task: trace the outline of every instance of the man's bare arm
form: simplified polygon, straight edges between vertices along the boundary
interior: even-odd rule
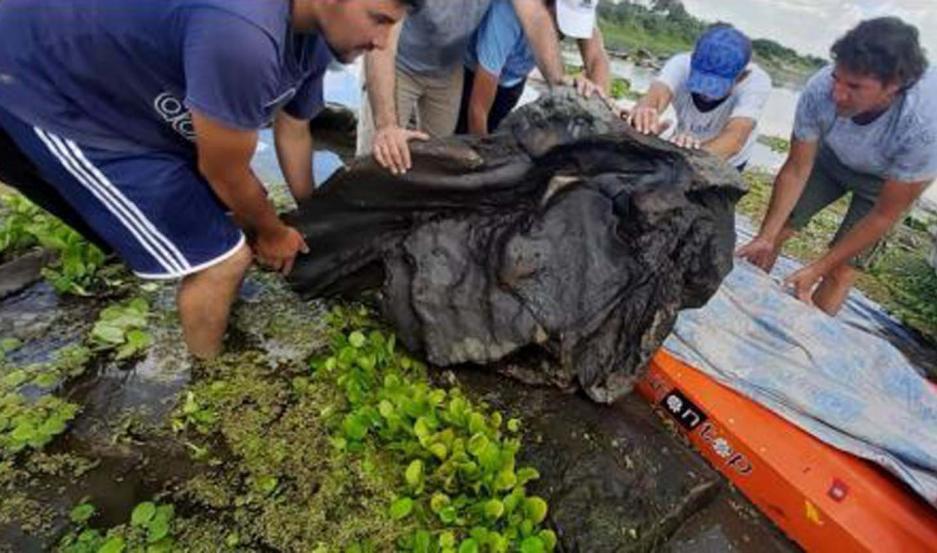
[[[298,201],[308,198],[312,194],[314,187],[312,170],[313,148],[313,139],[309,125],[309,121],[295,118],[281,110],[276,117],[274,124],[274,135],[276,151],[281,170],[294,198]]]
[[[284,224],[280,219],[266,197],[262,185],[251,170],[250,163],[257,146],[257,132],[232,129],[192,110],[192,117],[195,130],[199,170],[222,202],[231,209],[236,220],[247,229],[256,233],[255,253],[263,262],[276,270],[288,273],[298,252],[307,252],[308,248],[299,232]]]

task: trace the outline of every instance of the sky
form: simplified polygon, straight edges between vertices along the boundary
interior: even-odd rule
[[[709,21],[721,20],[731,23],[754,38],[769,38],[801,52],[828,58],[828,51],[833,42],[862,19],[888,15],[898,16],[917,27],[921,34],[921,42],[928,51],[930,61],[937,66],[937,0],[682,0],[688,12],[701,19]]]

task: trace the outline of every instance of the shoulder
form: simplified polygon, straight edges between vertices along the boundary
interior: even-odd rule
[[[219,32],[237,31],[252,34],[259,32],[267,36],[270,41],[279,46],[284,42],[288,33],[289,5],[288,0],[268,0],[261,2],[246,0],[195,0],[184,5],[181,10],[190,20],[211,21],[217,24]]]
[[[769,91],[772,87],[772,83],[770,75],[756,63],[751,63],[749,67],[749,73],[744,82],[744,87],[756,91]]]
[[[519,19],[517,15],[511,0],[494,0],[487,12],[481,24],[484,27],[501,30],[501,29],[512,30],[521,28]]]
[[[691,63],[692,52],[683,52],[674,55],[665,62],[665,67],[677,68],[689,70]]]
[[[833,79],[833,65],[827,65],[816,72],[809,78],[802,93],[806,94],[823,96],[824,95],[829,95],[832,89]]]

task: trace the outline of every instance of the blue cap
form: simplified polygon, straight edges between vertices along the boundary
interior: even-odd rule
[[[747,66],[751,58],[752,49],[750,39],[733,27],[726,25],[721,25],[708,30],[698,39],[691,58],[691,69],[687,84],[688,89],[694,93],[700,94],[712,99],[720,99],[728,96],[737,77]]]

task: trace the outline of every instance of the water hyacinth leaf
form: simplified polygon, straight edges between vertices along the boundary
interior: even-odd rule
[[[468,429],[470,433],[474,434],[482,432],[486,430],[486,422],[484,416],[477,412],[472,412],[469,417],[468,424]]]
[[[479,546],[477,541],[473,538],[469,538],[462,541],[459,546],[458,553],[479,553]]]
[[[259,491],[266,495],[272,494],[276,489],[278,485],[278,479],[274,476],[267,475],[260,478],[257,482],[257,487]]]
[[[95,513],[95,507],[89,503],[82,503],[73,508],[70,512],[69,517],[72,522],[82,524],[88,521]]]
[[[438,514],[445,508],[450,505],[451,501],[449,496],[440,492],[438,492],[433,494],[430,501],[430,507],[433,512]]]
[[[354,331],[348,336],[348,340],[349,344],[355,348],[362,348],[366,343],[366,339],[363,333],[359,331]]]
[[[524,485],[529,482],[540,478],[540,474],[535,468],[531,467],[522,467],[516,471],[517,481],[517,485]]]
[[[175,512],[175,508],[171,505],[161,505],[157,507],[156,513],[153,520],[163,520],[170,521],[174,516]]]
[[[343,429],[347,438],[358,441],[362,440],[367,435],[368,429],[367,422],[360,416],[356,414],[352,414],[345,417],[343,421]]]
[[[444,444],[436,442],[438,443],[431,444],[428,448],[431,453],[438,459],[441,461],[445,460],[448,454],[448,450]]]
[[[396,520],[400,520],[408,516],[412,512],[414,504],[412,499],[408,497],[401,497],[393,502],[390,507],[389,512],[392,519]]]
[[[499,499],[490,499],[485,504],[484,511],[487,518],[491,520],[496,520],[503,515],[505,510],[504,505]]]
[[[506,426],[509,431],[513,433],[519,432],[521,428],[521,420],[514,418],[508,420]]]
[[[410,463],[405,472],[405,480],[409,486],[415,488],[421,485],[423,481],[423,476],[424,466],[421,460],[417,459]]]
[[[151,502],[145,502],[136,506],[133,511],[131,517],[131,525],[138,527],[144,527],[151,521],[156,513],[156,505]]]
[[[548,509],[547,503],[541,498],[536,496],[526,498],[525,503],[525,511],[528,519],[535,524],[540,524],[545,519]]]
[[[495,478],[494,485],[495,489],[501,491],[511,489],[515,487],[517,483],[517,477],[513,470],[501,470]]]
[[[412,549],[413,553],[430,553],[432,550],[432,538],[429,532],[425,530],[418,530],[413,537],[413,545]]]
[[[454,548],[456,544],[456,540],[455,535],[451,532],[447,531],[440,534],[438,541],[439,546],[442,548]]]
[[[556,548],[557,542],[557,537],[554,531],[549,529],[544,529],[539,532],[538,535],[543,542],[545,546],[548,551],[552,551]]]
[[[97,553],[122,553],[125,548],[125,543],[124,539],[118,536],[112,536],[97,550]]]
[[[166,519],[158,517],[155,517],[147,526],[147,539],[148,543],[153,544],[160,541],[168,535],[170,530],[170,521]]]
[[[379,403],[378,410],[382,417],[388,419],[395,414],[396,410],[393,404],[389,401],[385,399]]]
[[[430,436],[431,430],[428,422],[425,417],[419,417],[414,424],[413,429],[415,435],[419,438],[426,438]]]
[[[122,344],[124,341],[124,333],[122,328],[102,322],[95,325],[92,331],[92,337],[97,341],[109,344]]]
[[[179,550],[175,546],[174,541],[170,538],[165,538],[148,546],[145,553],[174,553]]]
[[[539,536],[531,536],[526,538],[521,542],[520,549],[521,553],[545,553],[546,549],[544,542]]]
[[[447,524],[451,524],[455,521],[458,516],[458,513],[455,507],[451,505],[449,505],[439,510],[438,514],[439,518],[443,523]]]
[[[485,448],[489,445],[488,438],[483,434],[479,433],[475,433],[470,439],[467,445],[467,451],[476,457],[480,457]]]

